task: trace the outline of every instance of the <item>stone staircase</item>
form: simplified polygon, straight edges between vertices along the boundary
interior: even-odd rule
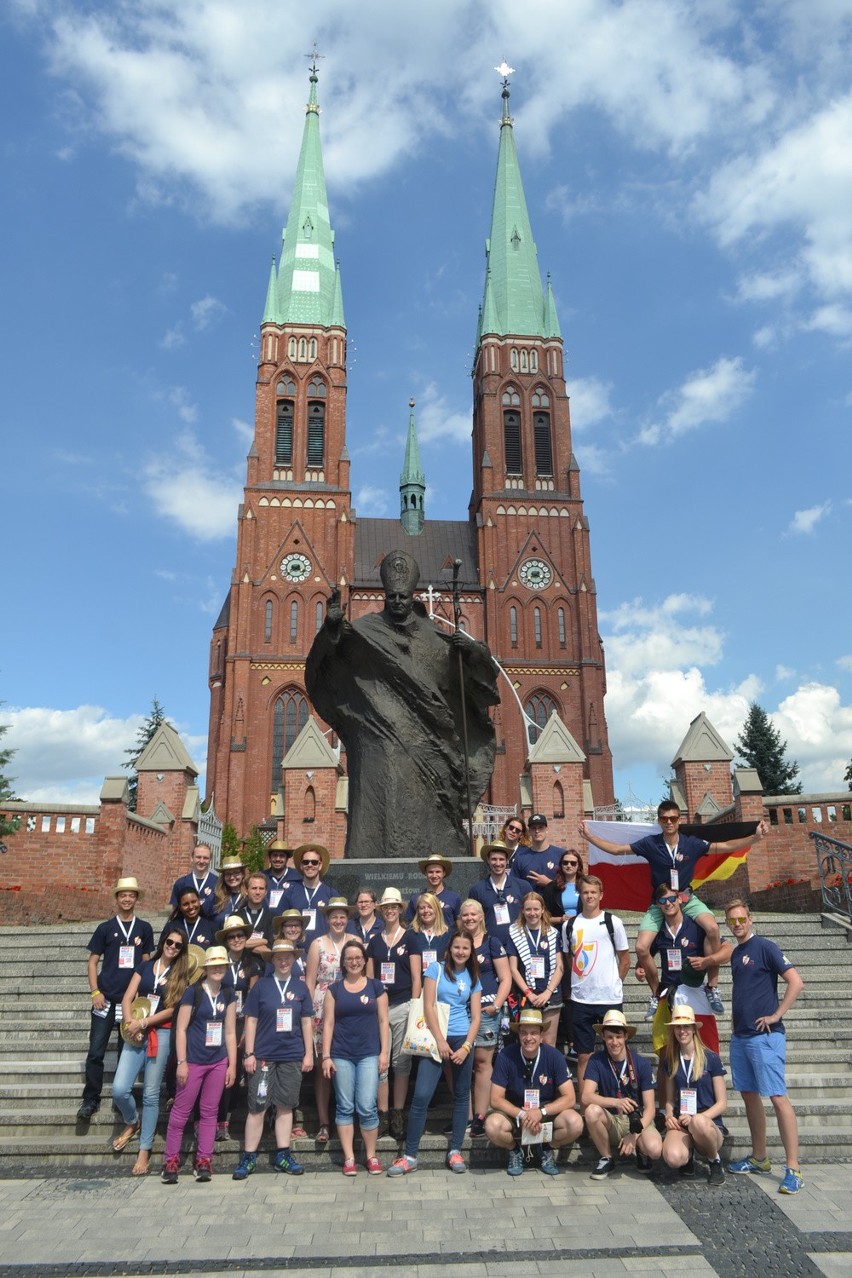
[[[129,1174],[135,1143],[122,1155],[114,1155],[108,1143],[122,1124],[109,1103],[109,1085],[116,1062],[113,1050],[106,1057],[106,1085],[101,1109],[88,1124],[76,1123],[88,1037],[88,986],[85,978],[86,944],[93,927],[88,923],[54,927],[0,928],[0,1175],[39,1174],[42,1170]],[[756,929],[775,940],[795,963],[805,982],[805,991],[788,1018],[788,1088],[799,1119],[802,1162],[809,1163],[852,1156],[852,934],[820,915],[763,915]],[[439,1167],[448,1143],[439,1133],[450,1112],[440,1091],[421,1148],[421,1165]],[[650,1027],[642,1021],[647,991],[628,975],[624,1010],[639,1028],[634,1047],[650,1054]],[[310,1140],[296,1143],[299,1159],[312,1169],[334,1169],[341,1160],[335,1140],[323,1151]],[[730,1091],[727,1120],[734,1152],[745,1151],[749,1137],[739,1094]],[[243,1117],[238,1113],[232,1126],[238,1138],[216,1147],[226,1169],[237,1159]],[[479,1140],[473,1147],[472,1165],[501,1164],[502,1156]],[[768,1115],[769,1152],[775,1164],[781,1161],[781,1148],[772,1114]],[[728,1058],[729,1015],[720,1024],[723,1060]],[[304,1108],[307,1131],[317,1130],[309,1094]],[[397,1146],[387,1138],[380,1142],[380,1154],[387,1163]],[[720,989],[729,1008],[730,973],[723,969]],[[155,1147],[155,1163],[161,1151],[166,1119],[163,1115]],[[624,915],[629,935],[634,939],[639,916]]]

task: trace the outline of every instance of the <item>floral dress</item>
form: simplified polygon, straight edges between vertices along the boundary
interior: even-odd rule
[[[340,963],[339,954],[331,941],[332,949],[327,949],[326,944],[328,938],[321,938],[320,943],[319,958],[313,1002],[314,1011],[313,1020],[314,1041],[315,1051],[321,1053],[322,1047],[324,1003],[328,987],[340,978]]]

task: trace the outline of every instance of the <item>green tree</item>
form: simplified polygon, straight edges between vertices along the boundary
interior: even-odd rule
[[[264,868],[266,856],[266,846],[258,826],[254,824],[250,829],[248,837],[242,841],[242,860],[250,872]]]
[[[844,775],[844,781],[847,782],[849,791],[852,791],[852,762],[851,760],[848,766]]]
[[[15,754],[14,749],[0,748],[0,806],[7,802],[16,800],[17,796],[12,783],[13,778],[7,777],[6,770]],[[7,819],[0,813],[0,838],[6,837],[15,833],[20,825],[20,818],[14,817]],[[7,733],[9,725],[0,723],[0,740]]]
[[[794,761],[788,762],[786,758],[787,742],[781,740],[780,733],[761,706],[754,702],[750,705],[747,717],[735,746],[738,752],[748,765],[757,770],[765,795],[800,794],[803,785],[795,780],[799,773],[799,765]]]
[[[241,855],[241,842],[235,828],[230,822],[226,822],[223,826],[221,840],[221,857],[223,860],[227,858],[238,857]]]
[[[136,744],[124,753],[129,757],[121,766],[132,771],[128,782],[129,794],[129,809],[136,812],[137,804],[138,778],[135,765],[138,759],[160,726],[166,719],[166,714],[158,699],[154,696],[150,713],[137,732]]]

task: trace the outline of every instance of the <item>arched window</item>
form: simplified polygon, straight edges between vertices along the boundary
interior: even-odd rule
[[[289,688],[284,690],[275,702],[273,709],[273,735],[271,769],[271,792],[277,792],[281,784],[281,767],[284,756],[308,720],[308,703],[304,694],[298,688]]]
[[[322,601],[316,603],[316,631],[319,632],[322,627],[324,619],[324,607]]]
[[[560,782],[556,781],[553,786],[552,809],[554,818],[564,818],[565,814],[564,799],[564,793]]]
[[[307,464],[308,468],[322,468],[324,463],[324,440],[326,387],[321,378],[313,378],[308,387],[308,421]]]
[[[547,692],[540,690],[530,696],[525,706],[526,713],[534,722],[534,726],[529,726],[529,739],[531,744],[536,740],[540,732],[546,725],[548,720],[553,713],[560,714],[560,707],[553,697]]]
[[[296,643],[298,636],[298,601],[292,600],[290,606],[290,640],[291,644]]]
[[[521,432],[520,397],[516,390],[510,385],[502,395],[503,413],[505,464],[507,475],[522,475],[522,455]]]
[[[559,646],[565,648],[567,644],[566,619],[564,607],[559,607],[557,611],[558,637]]]
[[[550,407],[549,395],[542,388],[538,388],[532,393],[533,421],[536,473],[540,476],[551,477],[553,473]]]
[[[265,604],[264,633],[264,643],[270,643],[272,638],[273,618],[273,600],[267,600]]]
[[[527,349],[522,349],[520,352],[520,371],[525,372],[529,371],[529,355]]]
[[[309,342],[309,359],[312,361],[317,359],[317,342],[316,338],[311,338]]]
[[[542,648],[542,621],[541,610],[538,606],[533,609],[534,632],[535,648]]]
[[[513,371],[519,371],[519,357],[517,348],[511,348],[510,353],[510,364]]]
[[[290,359],[295,361],[297,357],[297,340],[294,336],[290,336],[288,343],[288,355]]]
[[[313,823],[316,819],[316,795],[313,787],[309,786],[305,793],[303,823]]]
[[[303,337],[299,339],[298,346],[298,358],[300,362],[306,362],[307,358],[307,340]]]
[[[509,610],[509,618],[510,640],[511,647],[514,649],[518,647],[518,619],[517,608],[512,605]]]
[[[294,407],[296,388],[292,379],[285,377],[278,382],[276,393],[277,401],[275,460],[277,465],[292,465],[293,441]]]

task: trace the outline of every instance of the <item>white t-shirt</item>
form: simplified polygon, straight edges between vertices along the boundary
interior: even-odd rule
[[[615,949],[610,938],[603,910],[595,919],[588,919],[579,914],[575,917],[571,938],[572,962],[571,1001],[586,1004],[614,1004],[623,1002],[623,984],[618,971],[618,962],[615,950],[628,951],[629,945],[623,924],[617,916],[613,916]]]

